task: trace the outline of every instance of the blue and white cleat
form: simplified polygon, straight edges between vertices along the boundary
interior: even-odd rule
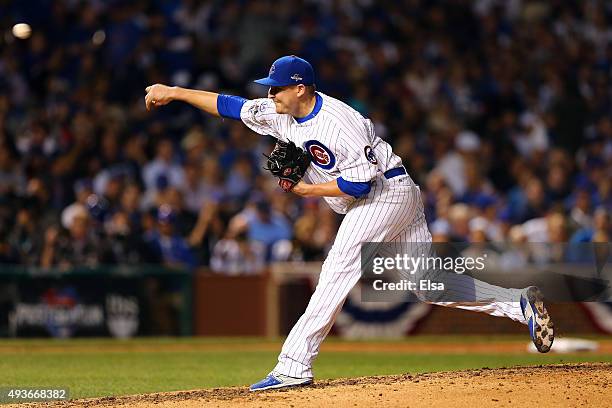
[[[546,353],[550,350],[554,340],[554,325],[544,305],[542,292],[535,286],[530,286],[523,290],[521,294],[520,303],[523,315],[527,321],[530,334],[533,342],[537,350],[542,353]]]
[[[313,380],[312,378],[299,378],[291,377],[272,371],[267,377],[260,381],[250,386],[249,391],[260,391],[272,389],[278,389],[282,388],[304,386],[312,384]]]

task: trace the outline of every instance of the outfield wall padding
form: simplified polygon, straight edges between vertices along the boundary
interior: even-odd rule
[[[267,308],[268,274],[253,276],[225,276],[201,271],[194,275],[194,289],[193,293],[194,315],[194,334],[202,336],[265,336],[267,332]]]

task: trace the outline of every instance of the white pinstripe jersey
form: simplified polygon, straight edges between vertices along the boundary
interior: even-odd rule
[[[369,182],[380,176],[386,171],[402,165],[401,159],[393,153],[391,146],[376,135],[371,121],[343,102],[319,92],[316,93],[322,98],[321,109],[314,117],[300,124],[294,117],[288,114],[277,114],[274,102],[268,98],[248,100],[241,109],[241,119],[245,125],[259,134],[272,136],[285,141],[289,140],[309,151],[313,159],[311,164],[304,177],[305,181],[316,184],[328,182],[339,177],[352,182]],[[345,214],[356,198],[348,196],[340,197],[325,197],[326,202],[336,213]]]

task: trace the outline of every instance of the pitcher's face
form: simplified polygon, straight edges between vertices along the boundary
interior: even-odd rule
[[[287,86],[278,87],[274,86],[269,88],[268,94],[268,98],[272,99],[275,103],[276,113],[281,114],[289,114],[295,111],[298,104],[298,98],[301,85],[289,85]]]

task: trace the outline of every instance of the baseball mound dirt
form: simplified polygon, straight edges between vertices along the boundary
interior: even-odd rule
[[[612,363],[586,363],[492,369],[484,369],[411,375],[383,376],[317,381],[314,385],[297,389],[251,393],[243,387],[211,389],[116,397],[109,397],[40,405],[50,407],[232,407],[298,407],[302,406],[323,407],[431,407],[514,407],[534,403],[538,408],[555,407],[609,407],[612,400]]]

